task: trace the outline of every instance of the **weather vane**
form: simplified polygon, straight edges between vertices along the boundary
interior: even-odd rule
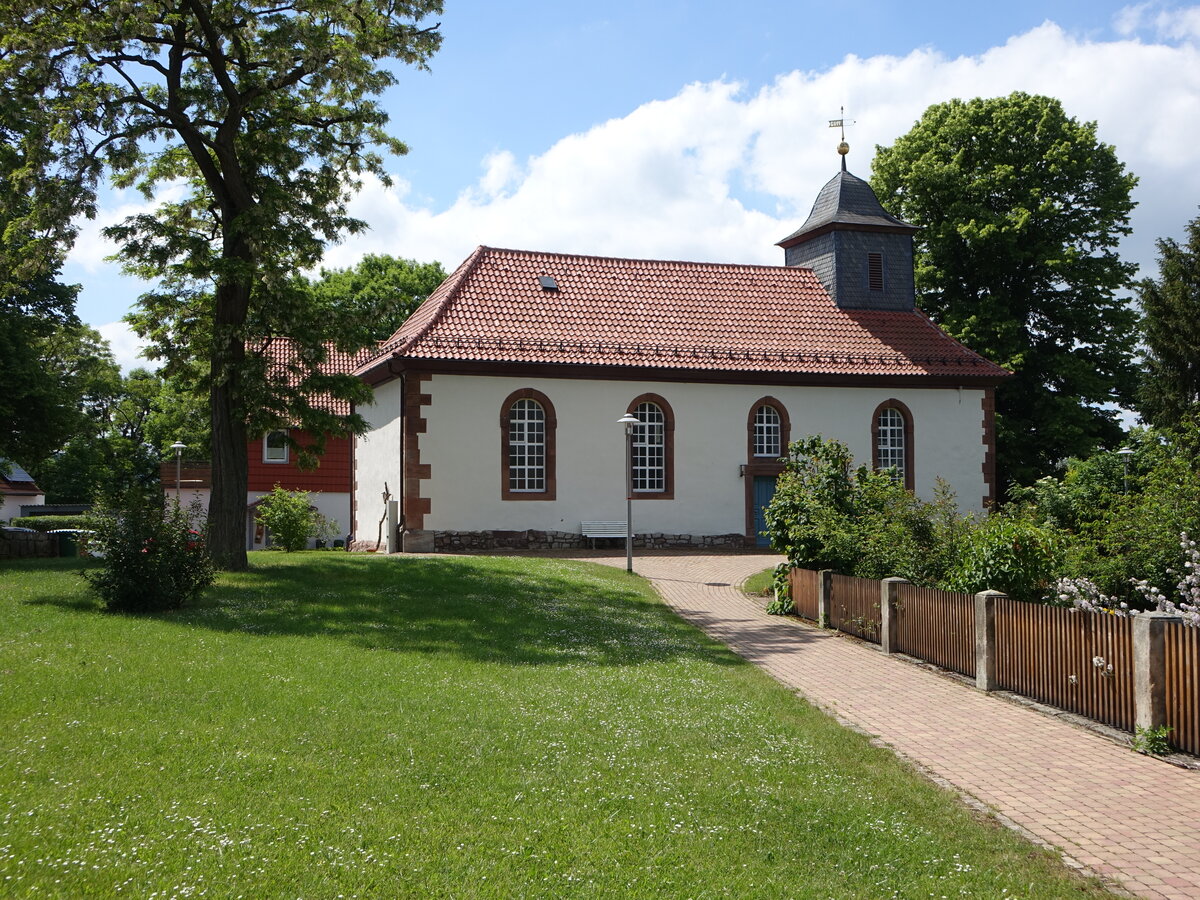
[[[828,121],[830,128],[838,127],[841,132],[841,140],[837,148],[837,152],[842,156],[842,169],[846,171],[846,156],[849,152],[849,145],[845,139],[845,125],[855,125],[854,119],[847,121],[844,117],[844,106],[840,107],[842,117]]]

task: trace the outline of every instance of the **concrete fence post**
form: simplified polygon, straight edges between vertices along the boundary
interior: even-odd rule
[[[976,685],[979,690],[986,691],[996,690],[997,685],[997,659],[995,613],[995,600],[1000,599],[1007,599],[1007,595],[1001,592],[988,590],[975,594],[976,666]]]
[[[385,545],[387,554],[397,553],[400,549],[397,544],[398,532],[399,510],[399,503],[395,500],[389,500],[387,503],[387,529]]]
[[[896,577],[891,577],[881,580],[880,613],[881,617],[880,640],[881,651],[885,654],[890,654],[896,652],[898,619],[896,607],[900,585],[909,583],[907,579]]]
[[[832,570],[820,570],[819,574],[820,578],[817,617],[818,627],[829,628],[829,612],[832,589]]]
[[[1166,625],[1171,622],[1182,622],[1181,617],[1163,612],[1148,612],[1134,617],[1132,624],[1133,652],[1135,728],[1153,729],[1166,725],[1166,695],[1164,637]]]

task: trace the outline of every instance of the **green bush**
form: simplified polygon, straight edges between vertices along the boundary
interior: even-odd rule
[[[61,529],[88,529],[88,517],[84,515],[62,515],[60,516],[40,516],[14,517],[9,524],[13,527],[28,528],[44,532]]]
[[[778,482],[774,499],[766,511],[767,532],[775,549],[786,555],[792,565],[815,569],[828,569],[865,578],[904,577],[917,584],[936,585],[957,561],[958,549],[969,525],[957,513],[952,492],[940,481],[934,502],[920,501],[888,472],[875,472],[864,467],[852,468],[852,456],[844,443],[813,436],[793,443]]]
[[[790,569],[789,563],[781,563],[772,570],[771,584],[773,596],[766,608],[767,613],[773,615],[790,615],[796,610],[791,594],[791,589],[789,573]]]
[[[100,508],[87,518],[87,527],[96,532],[94,545],[103,553],[98,570],[86,572],[85,576],[109,610],[138,613],[155,612],[178,608],[196,597],[214,581],[214,569],[206,551],[202,509],[197,501],[185,510],[172,500],[166,505],[137,495],[118,508]]]
[[[1041,602],[1054,595],[1054,586],[1063,566],[1063,542],[1061,534],[1051,526],[1034,521],[1025,510],[992,514],[971,529],[963,545],[961,558],[946,580],[946,586],[953,590],[974,593],[988,589],[1002,591],[1014,599],[1030,602]]]
[[[1183,422],[1173,433],[1137,429],[1126,442],[1133,451],[1126,464],[1116,452],[1101,452],[1088,459],[1066,461],[1061,478],[1044,478],[1017,494],[1038,520],[1065,531],[1066,545],[1062,575],[1092,581],[1102,593],[1137,606],[1146,605],[1132,585],[1134,579],[1145,580],[1169,596],[1179,578],[1174,572],[1182,563],[1178,537],[1180,533],[1200,534],[1200,469],[1196,457],[1200,431],[1194,422]]]
[[[257,520],[270,530],[271,543],[289,552],[305,549],[310,538],[319,537],[327,540],[336,532],[336,525],[321,514],[309,503],[309,491],[286,491],[277,484],[271,493],[262,498],[258,507]]]

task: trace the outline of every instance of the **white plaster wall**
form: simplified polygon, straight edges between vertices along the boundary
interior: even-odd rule
[[[402,443],[402,410],[403,384],[399,378],[374,388],[374,404],[360,406],[355,409],[369,422],[370,429],[365,436],[357,438],[354,452],[358,526],[354,539],[374,541],[379,530],[379,521],[386,511],[382,499],[385,482],[393,499],[400,500],[403,471],[401,451]],[[348,515],[344,524],[347,531],[351,529]]]
[[[16,494],[4,495],[0,492],[0,522],[7,522],[12,518],[21,517],[21,505],[45,504],[45,494],[32,495],[26,494]]]
[[[350,529],[350,494],[346,492],[315,492],[309,492],[309,504],[320,513],[335,523],[333,539],[345,539]],[[271,492],[265,491],[252,491],[248,493],[247,506],[251,505]],[[252,544],[251,549],[263,549],[263,544]],[[315,547],[315,537],[309,540],[309,548]]]
[[[792,440],[815,433],[844,440],[861,463],[871,462],[871,419],[878,404],[893,397],[907,405],[914,419],[914,472],[917,494],[929,498],[939,475],[951,484],[963,509],[979,509],[985,490],[981,468],[984,454],[980,389],[798,387],[435,375],[423,388],[433,400],[422,412],[429,426],[421,438],[421,461],[431,465],[431,479],[422,482],[422,496],[432,498],[424,529],[458,531],[548,529],[576,532],[582,520],[625,518],[624,431],[617,422],[633,398],[643,393],[658,393],[672,406],[675,420],[675,500],[634,500],[634,528],[639,532],[706,534],[745,533],[745,485],[737,466],[747,461],[747,419],[752,405],[766,395],[780,400],[790,417]],[[501,500],[501,405],[510,392],[531,387],[545,394],[554,405],[557,421],[557,496],[555,501]]]

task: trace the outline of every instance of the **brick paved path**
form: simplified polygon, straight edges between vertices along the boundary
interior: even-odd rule
[[[636,558],[634,570],[647,578],[678,613],[819,706],[880,739],[900,753],[1090,869],[1117,881],[1138,895],[1157,898],[1200,898],[1200,771],[1184,770],[1133,752],[1101,736],[1036,711],[982,693],[949,678],[885,656],[877,650],[790,619],[770,616],[736,588],[746,577],[782,560],[772,555],[661,555]],[[591,559],[624,567],[624,557]]]

